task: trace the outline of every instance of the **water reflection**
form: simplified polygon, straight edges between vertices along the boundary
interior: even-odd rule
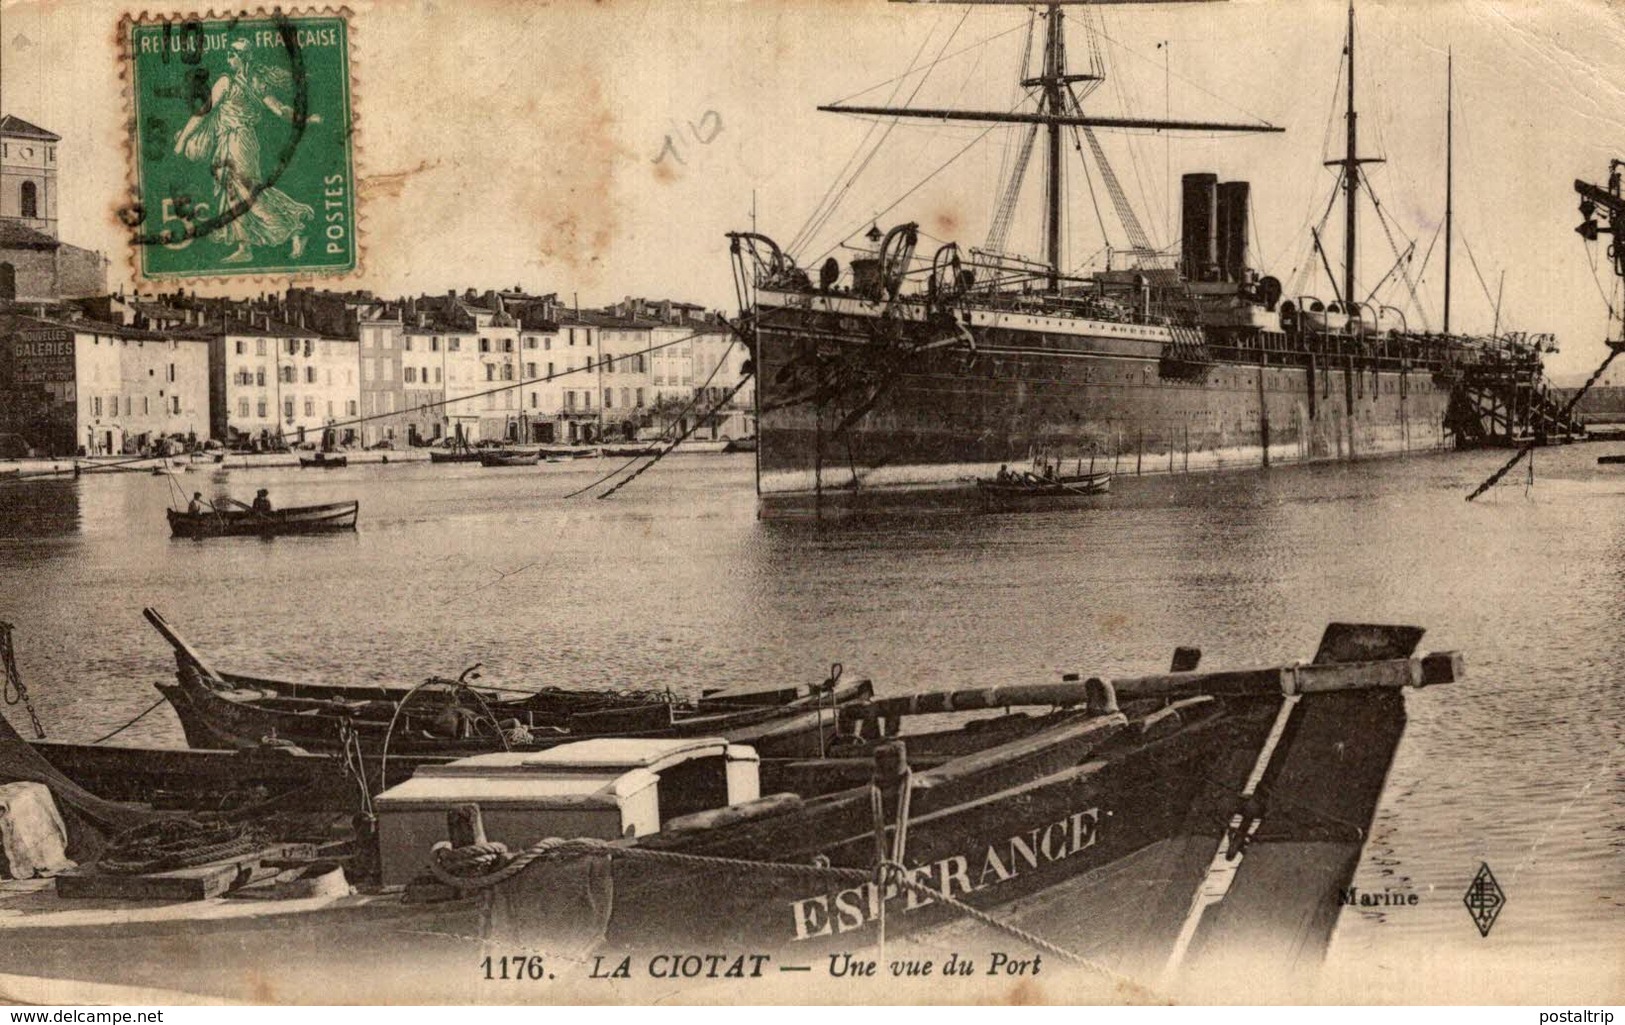
[[[79,480],[69,477],[0,482],[0,541],[58,538],[77,534],[80,522]]]

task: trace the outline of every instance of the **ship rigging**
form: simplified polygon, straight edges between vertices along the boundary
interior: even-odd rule
[[[821,111],[857,115],[1034,126],[1026,136],[1004,194],[1013,198],[1020,190],[1039,127],[1045,133],[1045,236],[1049,290],[1060,291],[1063,272],[1062,245],[1065,196],[1063,186],[1063,129],[1070,128],[1088,142],[1135,254],[1143,258],[1155,255],[1096,137],[1095,129],[1227,132],[1283,132],[1272,124],[1093,116],[1085,113],[1077,85],[1097,86],[1105,80],[1104,64],[1097,58],[1088,72],[1070,72],[1067,63],[1064,8],[1071,5],[1097,6],[1089,0],[1054,0],[1032,16],[1045,22],[1041,73],[1021,79],[1020,86],[1037,100],[1037,109],[1004,111],[830,104],[819,107]],[[948,0],[965,5],[1007,5],[1012,0]],[[1179,0],[1131,0],[1140,3],[1165,3]],[[1007,229],[1009,216],[1000,208]],[[1002,240],[996,232],[989,242]]]

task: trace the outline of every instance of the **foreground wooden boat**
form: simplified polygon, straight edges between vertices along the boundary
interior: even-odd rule
[[[313,752],[340,751],[353,742],[365,753],[458,757],[497,749],[538,750],[590,736],[722,736],[758,745],[771,754],[818,752],[836,730],[835,710],[840,704],[869,697],[873,687],[867,679],[844,684],[833,678],[818,684],[711,688],[691,703],[677,703],[664,692],[625,693],[552,687],[518,693],[475,687],[467,679],[438,681],[416,687],[314,685],[227,673],[215,669],[154,609],[143,614],[173,646],[177,663],[176,681],[157,685],[179,718],[189,746],[207,749],[253,749],[269,736]]]
[[[393,706],[405,700],[417,686],[382,684],[340,684],[329,682],[303,682],[233,673],[219,669],[185,638],[156,608],[143,608],[143,616],[171,646],[179,665],[188,663],[202,667],[205,674],[234,688],[265,691],[282,698],[352,702],[386,702]],[[508,715],[541,714],[618,708],[655,703],[665,705],[672,700],[666,692],[634,691],[623,692],[550,686],[520,690],[477,685],[477,672],[468,671],[458,681],[440,681],[446,686],[459,685],[496,713]],[[790,682],[765,685],[720,685],[703,687],[693,705],[699,709],[720,710],[786,705],[832,690],[827,681],[814,684]]]
[[[80,832],[81,879],[13,885],[0,901],[8,925],[0,972],[173,988],[224,996],[345,982],[348,999],[379,962],[392,965],[387,992],[403,999],[452,999],[471,991],[458,984],[489,943],[542,956],[598,954],[606,970],[637,952],[701,951],[765,957],[770,966],[806,966],[879,939],[929,944],[969,907],[1040,936],[1051,973],[1071,959],[1153,986],[1243,951],[1260,979],[1314,967],[1327,947],[1406,723],[1402,688],[1452,682],[1462,675],[1459,655],[1411,656],[1421,630],[1332,627],[1313,664],[912,695],[842,709],[847,742],[819,759],[758,762],[749,749],[717,739],[594,740],[535,754],[495,754],[429,769],[376,799],[377,847],[355,847],[345,871],[413,884],[283,902],[209,898],[177,906],[103,898],[88,906],[57,894],[133,887],[95,867],[95,843],[135,813],[104,806],[61,780],[50,787]],[[1019,936],[995,931],[956,947],[1031,956]]]
[[[310,751],[339,752],[351,737],[368,754],[464,756],[500,749],[535,751],[590,737],[670,737],[725,736],[779,755],[815,753],[835,736],[837,706],[872,693],[866,680],[778,705],[733,707],[712,699],[685,707],[671,702],[640,700],[577,708],[555,693],[486,711],[450,685],[403,707],[389,700],[362,701],[342,696],[287,696],[207,675],[191,664],[179,667],[176,682],[157,684],[181,722],[188,744],[196,747],[236,749],[257,747],[264,738],[274,737]]]
[[[820,759],[776,767],[763,789],[793,791],[801,800],[737,807],[713,828],[675,828],[601,848],[613,865],[614,907],[601,926],[611,947],[682,943],[795,952],[804,957],[874,942],[884,907],[892,936],[955,919],[950,900],[992,909],[1069,883],[1069,897],[1052,924],[1088,922],[1079,951],[1135,977],[1155,976],[1172,957],[1197,956],[1234,932],[1271,934],[1248,942],[1279,951],[1290,961],[1318,961],[1337,918],[1337,895],[1355,868],[1405,722],[1401,687],[1448,682],[1460,676],[1459,656],[1408,657],[1421,633],[1332,627],[1311,665],[907,696],[844,709],[874,759]],[[570,861],[543,861],[523,875],[497,883],[493,907],[507,909],[494,923],[505,939],[556,927],[525,895],[568,884]],[[901,870],[883,882],[772,874],[750,866],[753,861],[874,870],[878,848]],[[1243,857],[1224,902],[1206,915],[1195,899],[1220,846]],[[994,710],[975,725],[896,738],[902,720],[956,711]],[[692,865],[641,855],[642,851],[699,854],[739,861],[707,870],[708,886],[693,886]],[[1000,714],[1020,706],[1061,709],[1034,716]]]
[[[360,502],[353,501],[312,506],[283,508],[263,513],[245,509],[239,510],[220,509],[194,514],[171,509],[166,511],[173,538],[192,538],[235,536],[270,536],[351,531],[356,529]]]
[[[58,773],[88,791],[109,800],[148,804],[165,808],[237,808],[274,800],[282,810],[325,811],[349,816],[366,810],[351,765],[335,754],[310,752],[280,743],[240,749],[171,748],[36,740],[28,742],[36,753]],[[364,756],[361,763],[370,792],[406,781],[422,766],[449,762],[449,756],[398,755],[383,762],[375,756]]]

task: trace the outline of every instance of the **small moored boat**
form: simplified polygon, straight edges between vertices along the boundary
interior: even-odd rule
[[[1035,499],[1040,500],[1062,499],[1095,496],[1109,492],[1112,474],[1102,472],[1060,476],[1043,476],[1028,474],[1008,476],[1004,479],[992,478],[977,479],[976,486],[986,502],[993,505],[1017,503]]]
[[[311,506],[291,507],[260,513],[251,509],[216,509],[195,514],[171,509],[166,511],[173,538],[192,538],[235,536],[267,536],[320,533],[356,530],[360,502],[352,501]]]
[[[299,461],[301,468],[343,468],[347,466],[347,456],[343,454],[338,454],[321,451],[317,451],[310,457],[300,456]]]
[[[442,447],[431,448],[429,454],[430,463],[459,463],[478,462],[480,457],[478,452],[470,446],[460,433]]]
[[[538,464],[541,455],[540,451],[496,450],[483,452],[478,455],[478,460],[482,466],[490,468],[527,466]]]

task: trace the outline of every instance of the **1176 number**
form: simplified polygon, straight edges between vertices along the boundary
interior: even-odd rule
[[[537,955],[521,955],[493,957],[488,955],[481,962],[484,978],[491,981],[516,981],[525,980],[538,981],[550,978],[545,969],[543,957]]]

